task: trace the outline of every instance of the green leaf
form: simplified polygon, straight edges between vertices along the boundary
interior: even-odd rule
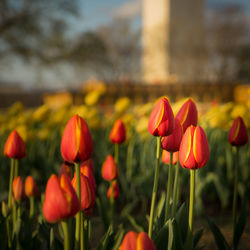
[[[134,218],[135,217],[133,217],[127,213],[125,213],[125,215],[133,227],[134,229],[135,227],[136,231],[140,232],[144,232],[144,228],[138,224]]]
[[[106,249],[108,243],[109,237],[110,237],[112,233],[112,229],[111,226],[110,226],[107,231],[104,235],[100,242],[98,247],[97,250],[102,250]]]
[[[205,217],[212,232],[218,248],[220,250],[229,250],[230,248],[224,237],[217,226],[216,225],[207,215],[206,217]]]
[[[178,227],[180,230],[181,236],[182,241],[183,239],[183,244],[186,240],[188,225],[188,207],[184,202],[178,210],[176,214],[176,220]]]
[[[180,229],[178,225],[176,220],[174,218],[173,223],[174,236],[173,249],[178,250],[184,250],[184,248],[181,236]]]
[[[203,228],[199,230],[195,233],[195,234],[193,238],[193,247],[195,248],[202,236],[204,229]]]
[[[104,228],[105,229],[107,230],[108,228],[108,224],[109,226],[107,215],[105,211],[105,208],[102,203],[100,199],[98,198],[96,198],[96,202],[98,209],[100,215],[102,219]]]
[[[125,231],[121,225],[120,228],[118,232],[115,237],[115,240],[114,245],[112,249],[113,250],[117,250],[121,244],[124,234]]]

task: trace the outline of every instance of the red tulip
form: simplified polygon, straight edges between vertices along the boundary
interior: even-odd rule
[[[113,188],[113,195],[114,199],[115,199],[119,198],[120,194],[119,185],[118,187],[117,181],[113,181],[115,182],[112,182],[112,189],[110,186],[107,192],[107,196],[110,200],[111,197],[112,191]]]
[[[169,152],[165,150],[163,150],[162,153],[162,160],[165,164],[169,164],[170,162],[170,152]],[[173,153],[172,165],[175,165],[177,163],[178,157],[179,152],[177,151]]]
[[[209,158],[209,147],[206,135],[203,129],[199,126],[195,127],[193,125],[189,126],[183,136],[180,147],[179,156],[179,160],[182,167],[190,169],[195,169],[203,167],[207,162]]]
[[[198,118],[198,114],[196,106],[194,102],[190,99],[188,99],[183,105],[181,108],[178,112],[176,116],[176,118],[180,121],[181,125],[183,128],[183,132],[185,132],[187,128],[191,125],[192,125],[196,126],[197,124]]]
[[[22,158],[26,156],[26,149],[25,144],[23,140],[20,136],[16,130],[15,130],[11,132],[5,144],[4,151],[4,155],[9,158],[21,159]]]
[[[158,101],[151,114],[149,118],[148,125],[148,131],[154,136],[161,136],[161,137],[170,135],[173,132],[174,128],[174,117],[172,109],[167,99],[166,98],[162,98],[162,99]]]
[[[25,198],[24,191],[24,185],[20,176],[19,176],[15,178],[14,177],[13,184],[13,195],[15,200],[18,201],[19,201]]]
[[[126,131],[125,126],[122,120],[118,120],[115,122],[110,134],[110,141],[116,144],[120,144],[124,142],[126,139]]]
[[[118,168],[115,162],[113,157],[110,155],[108,155],[104,163],[103,162],[102,171],[102,175],[103,179],[108,180],[106,181],[111,181],[118,178],[119,173],[118,172]]]
[[[181,141],[183,134],[183,130],[181,125],[178,119],[175,119],[175,126],[173,132],[168,136],[162,138],[161,143],[161,147],[165,150],[169,151],[170,152],[174,152],[179,151],[179,149]]]
[[[92,159],[91,158],[87,160],[81,163],[83,164],[80,165],[85,165],[89,167],[94,174],[94,163]]]
[[[237,117],[234,121],[231,128],[230,129],[228,137],[228,139],[230,143],[231,144],[238,147],[244,145],[248,142],[248,132],[243,120],[241,117]]]
[[[35,197],[39,193],[37,185],[35,181],[32,176],[28,176],[27,178],[26,176],[25,185],[25,193],[27,197]]]
[[[143,232],[140,232],[139,234],[133,231],[129,231],[125,236],[119,249],[120,250],[154,250],[156,249],[152,240],[148,237],[147,233]]]
[[[63,174],[67,175],[71,180],[71,170],[72,166],[66,162],[62,164],[59,171],[59,177]]]
[[[95,192],[96,188],[96,184],[94,175],[90,167],[86,165],[82,164],[81,164],[80,168],[80,172],[89,179],[89,181],[92,186]]]
[[[60,178],[53,174],[48,180],[45,192],[45,198],[43,206],[43,213],[46,220],[51,223],[54,223],[60,220],[68,218],[73,216],[79,211],[80,207],[79,201],[76,193],[74,189],[71,184],[70,180],[67,175],[63,174]]]
[[[93,151],[93,145],[92,138],[90,132],[86,123],[80,116],[76,115],[74,115],[69,121],[67,124],[62,137],[61,144],[61,153],[64,160],[65,161],[71,163],[78,162],[82,162],[90,158],[91,158]]]
[[[93,187],[90,182],[88,178],[82,174],[81,175],[81,210],[83,210],[84,211],[89,209],[94,205],[95,201],[95,193]],[[76,190],[76,174],[75,174],[73,179],[72,180],[72,184],[75,190]]]

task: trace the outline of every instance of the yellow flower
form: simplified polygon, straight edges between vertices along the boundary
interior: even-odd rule
[[[101,92],[97,90],[94,90],[86,94],[85,99],[84,97],[85,103],[89,106],[93,106],[97,104],[99,100],[99,99],[102,94]]]
[[[131,103],[131,100],[127,97],[122,97],[118,99],[115,103],[114,108],[115,106],[115,111],[121,114],[122,113],[126,111],[128,111],[126,110],[130,107]]]
[[[50,114],[50,109],[46,104],[44,105],[43,105],[37,108],[33,113],[33,118],[35,122],[39,122],[43,121],[48,118],[48,117]]]

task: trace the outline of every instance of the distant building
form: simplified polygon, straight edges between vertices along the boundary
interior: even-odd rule
[[[143,0],[143,9],[142,14],[143,18],[142,33],[143,44],[142,63],[142,77],[145,82],[150,83],[184,82],[197,81],[205,79],[204,70],[206,59],[206,55],[204,31],[204,0]]]

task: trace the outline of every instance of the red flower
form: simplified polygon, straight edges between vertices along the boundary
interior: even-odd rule
[[[20,176],[19,176],[15,178],[14,177],[13,184],[13,195],[15,200],[18,201],[19,201],[25,198],[24,191],[24,185]]]
[[[209,147],[206,135],[203,129],[199,126],[195,127],[193,125],[189,126],[183,136],[180,147],[179,156],[179,160],[182,167],[190,169],[195,169],[203,167],[207,162],[209,158]]]
[[[185,132],[187,128],[191,125],[192,125],[196,126],[197,124],[198,118],[198,114],[196,106],[194,102],[190,99],[188,99],[183,105],[181,108],[178,112],[176,116],[176,118],[180,121],[181,125],[183,128],[183,132]]]
[[[70,180],[67,175],[63,174],[60,178],[53,174],[48,180],[45,192],[45,200],[43,206],[43,213],[46,220],[51,223],[54,223],[60,220],[68,218],[73,216],[79,211],[80,207],[79,201],[75,191],[71,184]]]
[[[175,126],[173,132],[168,136],[162,138],[161,143],[161,147],[165,150],[169,151],[170,152],[174,152],[179,151],[179,149],[181,141],[183,134],[183,130],[181,125],[178,119],[175,119]]]
[[[110,134],[110,141],[116,144],[120,144],[124,142],[126,139],[126,131],[125,126],[122,120],[118,120],[115,122]]]
[[[83,164],[80,165],[85,165],[89,167],[94,174],[94,163],[92,159],[91,158],[87,160],[81,163]]]
[[[161,136],[161,137],[170,135],[173,132],[174,128],[174,117],[172,109],[167,99],[166,98],[162,98],[162,99],[158,101],[151,114],[149,118],[148,125],[148,131],[154,136]]]
[[[27,178],[26,176],[25,185],[25,193],[27,197],[35,197],[39,193],[37,185],[35,181],[32,176],[28,176]]]
[[[165,164],[169,164],[170,162],[170,152],[169,152],[165,150],[163,150],[162,153],[162,160]],[[178,157],[179,152],[177,151],[173,153],[172,165],[175,165],[177,163]]]
[[[112,191],[113,188],[113,195],[114,199],[115,199],[119,198],[120,194],[119,185],[118,187],[117,181],[113,181],[112,183],[112,187],[110,186],[107,192],[107,196],[110,200],[111,197]]]
[[[65,161],[71,163],[78,162],[82,162],[90,158],[91,158],[93,151],[93,145],[92,138],[90,132],[86,123],[80,116],[76,115],[74,115],[69,121],[67,124],[62,137],[61,144],[61,153],[64,160]]]
[[[25,144],[23,140],[20,136],[16,130],[15,130],[11,132],[5,144],[4,151],[4,155],[9,158],[13,158],[20,159],[26,156],[26,149]]]
[[[66,162],[62,164],[59,171],[59,177],[63,174],[67,175],[71,180],[71,170],[72,166]]]
[[[85,176],[88,177],[89,181],[92,186],[95,192],[96,188],[96,184],[94,175],[90,167],[86,165],[82,164],[81,164],[80,168],[80,172]]]
[[[156,249],[153,242],[148,236],[145,232],[140,232],[139,234],[133,231],[129,231],[125,236],[120,247],[119,246],[119,250],[154,250]]]
[[[248,132],[243,120],[241,117],[237,117],[234,121],[231,128],[230,129],[228,137],[228,139],[230,143],[231,144],[238,147],[239,146],[245,145],[248,141]]]
[[[94,189],[90,182],[88,178],[82,174],[81,175],[81,210],[86,211],[84,210],[88,210],[94,205],[95,201],[95,194]],[[72,184],[75,190],[76,190],[76,174],[75,174],[73,179],[72,180]]]
[[[111,181],[118,178],[119,173],[118,172],[118,168],[115,162],[113,157],[110,155],[108,155],[104,163],[103,162],[102,171],[102,175],[103,179],[108,180],[106,181]]]

